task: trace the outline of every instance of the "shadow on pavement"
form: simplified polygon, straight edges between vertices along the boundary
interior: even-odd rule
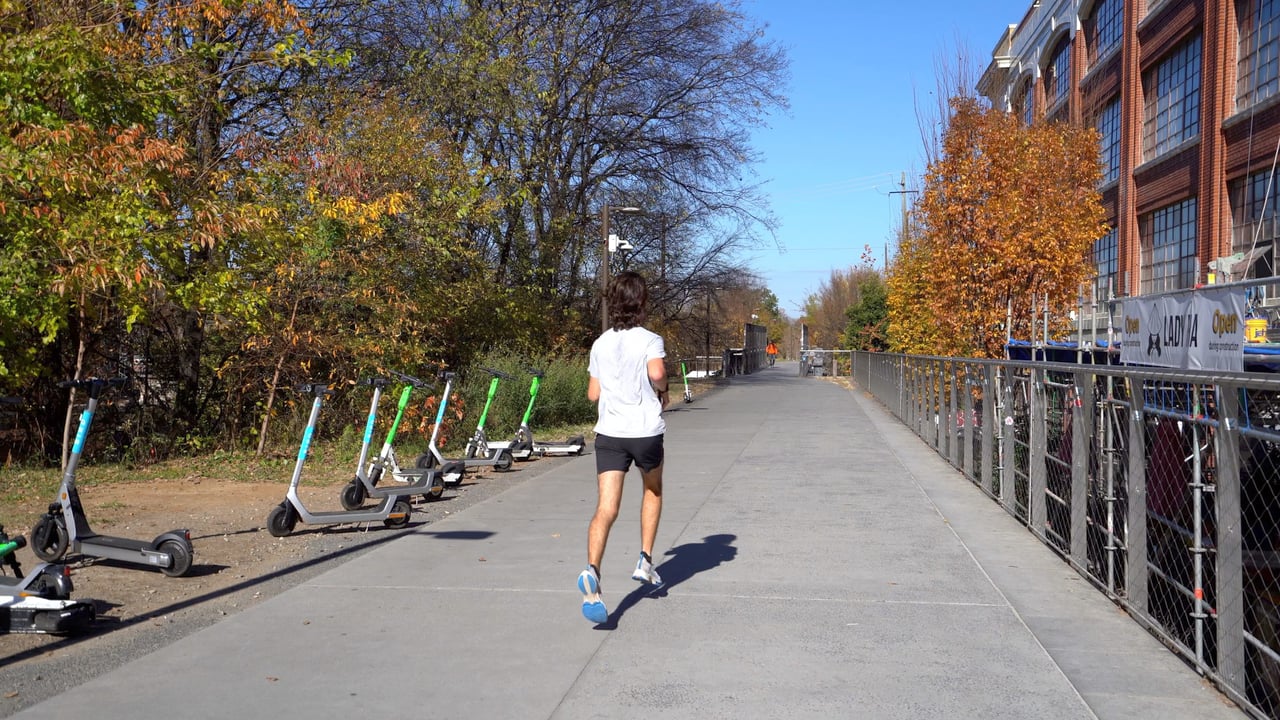
[[[724,563],[734,560],[738,551],[732,544],[737,536],[732,534],[714,534],[705,537],[701,542],[683,544],[670,549],[665,554],[666,559],[656,568],[663,581],[663,586],[656,588],[643,584],[624,597],[610,615],[607,622],[596,625],[594,629],[615,630],[621,617],[644,597],[664,597],[676,586],[697,574],[711,570]]]

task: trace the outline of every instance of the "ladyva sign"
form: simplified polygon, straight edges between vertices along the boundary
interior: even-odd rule
[[[1242,289],[1221,288],[1193,290],[1178,294],[1130,298],[1123,301],[1121,363],[1150,365],[1185,369],[1243,371],[1243,358],[1245,302]]]

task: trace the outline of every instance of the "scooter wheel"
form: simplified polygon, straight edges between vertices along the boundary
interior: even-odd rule
[[[506,449],[500,451],[496,459],[494,467],[496,471],[504,472],[510,469],[513,463],[513,459],[512,454]]]
[[[436,458],[432,453],[428,452],[418,456],[415,460],[415,467],[419,469],[432,469],[436,467]]]
[[[171,557],[171,565],[162,569],[162,573],[170,577],[180,577],[186,574],[191,568],[193,559],[193,553],[187,546],[173,539],[162,542],[157,549]]]
[[[291,503],[285,501],[272,509],[267,518],[267,528],[271,535],[278,538],[287,536],[294,530],[298,518],[296,512]]]
[[[412,509],[409,501],[405,498],[401,497],[396,500],[391,509],[391,516],[384,520],[385,526],[389,528],[402,528],[406,526],[410,519]]]
[[[64,556],[69,544],[69,537],[65,525],[58,519],[46,513],[37,521],[30,534],[31,538],[31,547],[35,555],[41,560],[47,562],[55,562]]]
[[[444,481],[438,473],[433,479],[427,493],[422,496],[424,500],[428,502],[438,500],[442,497],[444,490]]]
[[[359,481],[353,480],[346,484],[343,488],[340,494],[340,501],[343,508],[348,511],[353,511],[358,509],[363,505],[366,495],[363,485]]]

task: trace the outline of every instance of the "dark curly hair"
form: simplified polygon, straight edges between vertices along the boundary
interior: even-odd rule
[[[646,318],[645,309],[647,301],[647,286],[642,276],[635,272],[627,271],[617,274],[611,281],[608,288],[609,318],[613,329],[620,331],[640,326]]]

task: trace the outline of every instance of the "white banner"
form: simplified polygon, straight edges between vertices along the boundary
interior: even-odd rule
[[[1189,369],[1243,371],[1243,357],[1245,305],[1243,288],[1207,288],[1174,295],[1127,298],[1123,302],[1121,361],[1127,364],[1137,364]]]

